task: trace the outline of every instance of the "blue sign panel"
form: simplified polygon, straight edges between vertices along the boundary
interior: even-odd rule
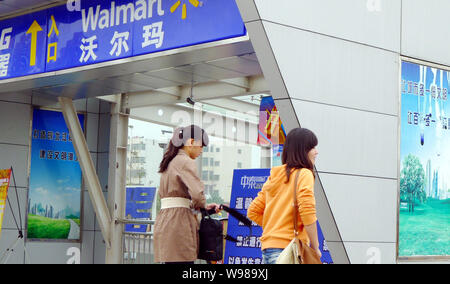
[[[227,234],[237,239],[237,243],[226,241],[224,264],[262,264],[262,259],[261,244],[259,239],[262,234],[262,228],[253,223],[251,233],[248,227],[245,226],[236,219],[230,216],[228,221]],[[246,216],[248,207],[255,198],[270,175],[270,169],[253,169],[249,170],[234,170],[230,207],[236,209],[242,214]]]
[[[47,41],[46,33],[47,29],[46,20],[47,11],[43,11],[2,21],[0,25],[0,79],[23,76],[44,72],[45,68],[45,53]]]
[[[22,76],[65,69],[151,53],[246,35],[246,30],[235,1],[203,0],[94,0],[72,0],[61,6],[0,22],[1,39],[0,44],[0,79]]]
[[[185,0],[183,1],[162,1],[161,5],[154,4],[153,17],[139,21],[135,21],[134,28],[134,55],[140,55],[158,51],[172,49],[245,35],[246,31],[238,8],[234,0],[205,0],[201,1],[193,0]],[[136,3],[142,2],[146,1],[136,1]]]
[[[30,183],[28,208],[27,235],[28,239],[53,239],[80,240],[80,229],[82,177],[81,169],[77,159],[71,137],[63,116],[61,112],[35,109],[33,115],[32,141],[31,150]],[[84,126],[84,115],[80,114],[78,116],[81,125]]]
[[[241,223],[234,218],[230,216],[227,230],[227,234],[237,239],[237,243],[227,241],[226,245],[224,262],[227,264],[261,264],[262,260],[261,243],[259,239],[262,235],[262,228],[253,223],[253,227],[251,231]],[[270,175],[270,169],[251,169],[247,170],[234,170],[230,207],[236,209],[242,214],[247,215],[247,210],[254,198],[255,199]],[[331,264],[333,262],[321,229],[318,223],[318,235],[322,256],[321,261],[325,264]]]
[[[156,188],[138,187],[132,187],[126,189],[126,214],[127,218],[138,219],[151,219],[151,211],[156,192]],[[124,227],[126,232],[147,232],[147,225],[132,224],[128,224]]]

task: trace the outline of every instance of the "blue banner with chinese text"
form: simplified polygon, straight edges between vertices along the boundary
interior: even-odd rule
[[[0,80],[10,78],[65,69],[146,54],[246,35],[246,30],[235,1],[215,0],[106,0],[70,0],[67,4],[0,22]]]
[[[253,223],[251,230],[236,219],[230,216],[227,229],[227,234],[237,239],[237,243],[226,241],[225,255],[224,264],[262,264],[262,257],[260,237],[262,236],[262,228]],[[230,207],[240,211],[241,214],[246,215],[251,202],[255,199],[270,175],[270,169],[246,169],[242,170],[234,170]],[[317,225],[319,242],[322,255],[321,261],[325,264],[332,264],[333,262],[321,229],[319,224]]]

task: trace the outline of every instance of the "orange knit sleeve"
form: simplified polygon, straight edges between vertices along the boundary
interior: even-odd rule
[[[264,186],[260,192],[259,192],[257,196],[252,202],[249,207],[247,211],[247,217],[251,220],[253,221],[260,226],[264,225],[263,224],[263,217],[265,209],[266,203],[266,199],[265,197]],[[270,176],[269,179],[270,181]]]
[[[307,169],[302,169],[300,173],[297,188],[297,198],[299,209],[299,220],[305,225],[310,225],[317,221],[316,212],[316,203],[314,193],[314,183],[315,181],[313,173]]]

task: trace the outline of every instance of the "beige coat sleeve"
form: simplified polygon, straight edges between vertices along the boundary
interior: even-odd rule
[[[196,163],[192,160],[185,163],[182,169],[179,174],[179,176],[183,184],[188,188],[188,192],[191,197],[192,202],[195,209],[202,208],[206,208],[206,199],[204,193],[204,185],[198,176]]]

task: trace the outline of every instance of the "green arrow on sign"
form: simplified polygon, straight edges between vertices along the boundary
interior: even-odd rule
[[[32,23],[32,24],[30,28],[28,29],[27,34],[31,34],[31,41],[30,60],[30,66],[35,66],[36,64],[37,43],[37,33],[43,30],[36,20]]]

